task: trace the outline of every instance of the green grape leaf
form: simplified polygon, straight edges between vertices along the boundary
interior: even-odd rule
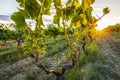
[[[53,23],[60,25],[59,24],[60,20],[60,16],[56,15],[54,15],[54,18]]]
[[[80,22],[81,21],[77,21],[75,24],[77,28],[78,27],[81,25]]]
[[[11,17],[11,18],[14,22],[15,20],[16,26],[18,29],[23,28],[27,25],[25,21],[25,19],[23,15],[19,12],[15,12]]]
[[[82,24],[86,25],[87,23],[86,15],[84,14],[80,14],[81,20],[82,20]]]
[[[70,5],[73,1],[74,0],[69,0],[66,2],[66,6]]]
[[[92,13],[93,9],[94,8],[90,7],[89,8],[85,10],[86,18],[90,23],[92,19]]]
[[[25,10],[21,9],[19,9],[19,11],[24,17],[25,18],[29,19],[30,17],[30,16]]]
[[[76,21],[77,23],[80,19],[80,16],[76,14],[74,14],[73,18],[71,20],[70,27],[73,27],[71,26],[76,25]]]
[[[96,1],[94,0],[88,0],[88,1],[90,5],[94,3]]]
[[[25,8],[25,0],[16,0],[19,4],[19,6]]]
[[[103,13],[104,15],[109,13],[110,11],[108,7],[107,7],[103,9]]]
[[[57,7],[61,5],[61,0],[53,0],[55,8],[56,7]]]
[[[54,15],[53,23],[60,25],[58,24],[60,24],[60,20],[61,14],[60,9],[57,9],[56,14],[57,15]]]
[[[50,15],[50,10],[52,2],[52,0],[45,0],[44,6],[45,6],[44,14]]]
[[[80,5],[79,1],[74,1],[73,6],[74,4],[76,10],[77,9],[81,6]]]
[[[88,4],[88,0],[82,0],[82,5],[84,10],[87,10],[85,9],[89,8],[90,5]]]
[[[66,20],[70,20],[70,19],[73,15],[74,14],[74,10],[73,6],[71,7],[69,7],[63,8],[63,13]]]
[[[36,17],[38,17],[41,5],[40,7],[39,3],[35,0],[26,0],[25,3],[25,11],[29,13],[29,14],[32,19],[36,19]]]
[[[85,10],[90,7],[90,5],[94,3],[96,1],[94,0],[82,0],[82,5],[84,9]]]

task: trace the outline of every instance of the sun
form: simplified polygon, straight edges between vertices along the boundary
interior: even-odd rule
[[[96,27],[94,28],[98,31],[102,30],[107,27],[106,23],[107,25],[107,22],[102,24],[98,22]]]
[[[106,27],[96,27],[96,30],[99,31],[104,29]]]

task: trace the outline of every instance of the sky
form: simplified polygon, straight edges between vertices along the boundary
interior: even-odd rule
[[[108,26],[109,25],[113,25],[117,23],[120,23],[120,9],[119,11],[120,5],[120,0],[95,0],[95,3],[92,5],[94,9],[93,14],[97,19],[98,15],[99,17],[102,16],[102,9],[106,7],[109,7],[110,11],[110,13],[102,18],[97,24],[98,24],[98,29],[101,29]],[[0,0],[0,15],[10,15],[14,12],[17,11],[18,4],[17,4],[16,0]],[[47,18],[48,20],[48,17]]]
[[[11,14],[16,11],[17,11],[18,4],[17,4],[16,0],[0,0],[0,15],[5,15],[8,14],[6,15]]]
[[[98,29],[103,29],[103,28],[108,26],[109,25],[113,25],[117,23],[120,23],[120,0],[95,0],[95,3],[93,4],[94,12],[93,10],[93,15],[97,17],[98,15],[99,17],[103,14],[102,13],[103,8],[108,7],[109,7],[110,11],[110,13],[103,17],[98,23]]]

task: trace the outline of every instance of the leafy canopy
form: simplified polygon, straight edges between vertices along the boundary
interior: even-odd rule
[[[67,42],[69,49],[68,51],[72,54],[79,41],[79,39],[84,32],[84,36],[86,36],[95,29],[96,24],[97,20],[92,14],[93,9],[91,5],[96,1],[94,0],[67,0],[66,4],[65,1],[63,4],[62,0],[16,0],[19,4],[20,8],[19,6],[18,10],[19,8],[18,12],[13,13],[12,17],[11,17],[13,21],[15,21],[17,29],[22,29],[23,33],[24,31],[25,41],[26,41],[24,45],[25,47],[24,46],[25,51],[26,51],[30,54],[36,54],[36,55],[38,59],[38,54],[44,54],[45,52],[46,45],[45,44],[45,32],[43,28],[44,23],[43,20],[42,16],[45,15],[51,15],[51,9],[55,8],[55,13],[53,17],[53,23],[59,25],[57,26],[62,26],[64,29],[64,36]],[[31,30],[29,26],[27,25],[26,20],[27,19],[31,19],[36,21],[35,26],[35,30]],[[67,29],[68,27],[70,30],[74,30],[73,32],[74,44],[71,44],[70,40],[68,36],[69,35]],[[105,15],[109,13],[109,9],[104,7],[103,12]],[[70,45],[75,45],[71,47]]]

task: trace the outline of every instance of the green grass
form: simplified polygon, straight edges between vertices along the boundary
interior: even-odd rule
[[[4,63],[5,62],[9,63],[14,62],[25,57],[24,53],[23,55],[21,51],[21,53],[18,52],[16,48],[12,48],[11,50],[11,48],[7,50],[1,52],[2,55],[0,55],[0,63]]]
[[[48,52],[44,55],[48,57],[49,56],[51,56],[57,54],[57,53],[62,51],[66,49],[67,48],[67,44],[65,40],[62,40],[58,41],[48,45],[46,51]]]
[[[18,52],[17,50],[15,41],[11,40],[7,41],[7,43],[10,43],[10,46],[6,46],[1,48],[0,51],[0,63],[8,62],[9,63],[17,61],[17,60],[22,58],[24,55],[23,54]]]
[[[53,44],[62,40],[64,39],[62,37],[58,37],[55,39],[52,37],[48,37],[46,40],[46,45],[48,45]]]
[[[16,47],[11,46],[13,47],[1,48],[0,47],[0,52],[7,50],[14,48]],[[1,56],[1,52],[0,54]]]
[[[25,75],[25,80],[36,80],[36,78],[40,73],[42,71],[38,70],[29,70],[29,69],[25,71],[26,77]]]
[[[87,57],[86,55],[81,49],[80,55],[78,59],[77,63],[74,68],[73,68],[70,70],[65,74],[66,80],[100,80],[96,78],[98,77],[98,74],[96,73],[97,71],[96,69],[96,72],[95,72],[93,67],[91,67],[96,61],[102,59],[103,58],[99,51],[97,44],[94,42],[90,43],[86,46],[86,51],[88,55]]]
[[[64,80],[118,80],[120,79],[120,75],[114,71],[113,71],[115,63],[116,65],[115,61],[113,62],[107,60],[108,54],[107,56],[99,50],[99,47],[96,42],[93,42],[89,44],[86,47],[86,51],[88,54],[88,56],[86,56],[86,55],[82,50],[80,53],[80,58],[79,56],[78,61],[74,68],[71,69],[66,72],[65,77],[66,79]]]
[[[0,80],[9,80],[5,78],[3,74],[2,76],[0,73]]]
[[[26,57],[26,54],[25,56],[23,52],[21,53],[18,52],[16,47],[15,44],[12,43],[12,46],[4,48],[1,48],[0,51],[0,63],[9,62],[14,62],[25,57]],[[53,38],[47,38],[46,44],[47,46],[47,50],[46,48],[47,53],[46,56],[51,56],[58,53],[58,52],[63,50],[66,49],[67,45],[64,39],[59,37],[55,39]]]
[[[10,47],[8,48],[0,49],[0,56],[8,54],[17,50],[16,47]]]

